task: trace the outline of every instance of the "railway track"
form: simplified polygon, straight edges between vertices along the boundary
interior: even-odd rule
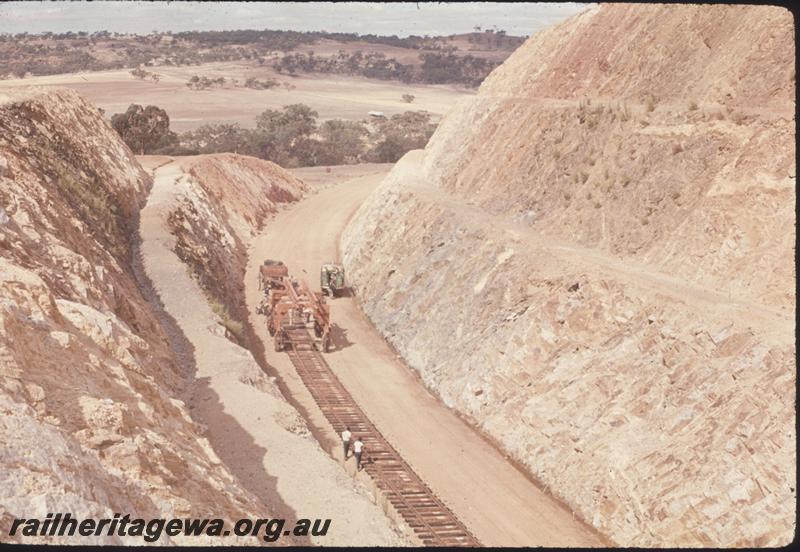
[[[306,329],[287,330],[287,352],[298,373],[326,418],[338,435],[348,426],[354,434],[361,437],[366,449],[366,461],[361,464],[381,491],[426,546],[460,546],[477,547],[482,545],[402,458],[374,426],[341,383],[318,351],[313,349],[313,340]]]

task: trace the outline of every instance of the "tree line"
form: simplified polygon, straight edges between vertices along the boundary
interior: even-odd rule
[[[500,62],[469,55],[457,55],[453,53],[423,52],[418,57],[420,64],[404,64],[379,52],[363,52],[359,50],[351,54],[341,51],[335,56],[318,56],[313,52],[287,53],[272,65],[277,72],[283,74],[296,75],[301,72],[355,75],[384,80],[397,80],[407,83],[446,84],[459,84],[472,87],[477,87]]]
[[[143,106],[134,104],[124,113],[113,114],[111,124],[128,146],[137,154],[191,155],[215,153],[238,153],[272,161],[284,167],[351,164],[365,162],[396,162],[407,151],[424,148],[436,128],[429,113],[422,111],[408,111],[375,121],[358,121],[333,119],[320,122],[318,112],[304,104],[288,105],[279,110],[268,109],[257,116],[254,128],[244,128],[235,123],[206,124],[194,130],[178,134],[170,130],[169,117],[165,110],[156,106]]]
[[[44,75],[90,71],[127,69],[157,66],[188,66],[216,62],[252,61],[260,65],[271,64],[275,55],[284,54],[275,65],[289,73],[293,71],[336,72],[361,75],[373,78],[401,80],[407,82],[456,83],[473,86],[498,63],[471,55],[455,56],[451,37],[412,36],[403,38],[370,34],[263,30],[238,30],[234,31],[198,31],[175,33],[154,33],[147,35],[129,35],[102,31],[93,33],[79,32],[31,34],[0,34],[0,78],[22,78],[28,75]],[[317,43],[323,39],[344,43],[361,42],[416,50],[420,52],[419,63],[403,64],[378,52],[352,54],[348,59],[335,59],[333,63],[301,54],[290,55],[297,47]],[[433,68],[445,64],[453,65],[448,72]],[[423,56],[429,56],[427,64]]]

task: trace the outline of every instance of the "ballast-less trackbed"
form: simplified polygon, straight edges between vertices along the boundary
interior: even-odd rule
[[[354,434],[361,437],[366,449],[364,468],[378,487],[426,546],[466,546],[477,547],[481,544],[458,519],[452,511],[438,499],[432,491],[401,457],[374,426],[341,383],[318,351],[313,349],[313,340],[305,329],[287,330],[287,349],[289,356],[304,384],[309,390],[324,415],[338,434],[348,426]]]

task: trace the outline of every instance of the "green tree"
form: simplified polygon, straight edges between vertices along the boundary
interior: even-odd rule
[[[368,135],[367,129],[361,121],[326,120],[320,127],[319,134],[322,143],[319,164],[346,164],[358,162],[365,151],[365,139]]]
[[[411,150],[424,148],[435,130],[436,125],[430,121],[430,114],[423,111],[408,111],[401,114],[397,114],[382,122],[377,130],[376,144],[368,156],[372,160],[378,162],[395,162],[407,152]]]
[[[243,129],[236,123],[230,124],[225,123],[221,124],[207,124],[181,135],[181,144],[188,149],[195,150],[201,153],[218,153],[225,152],[251,154],[252,131]]]
[[[176,140],[176,135],[169,130],[170,121],[166,111],[156,106],[150,105],[146,107],[136,104],[131,104],[125,113],[114,114],[111,119],[112,126],[131,149],[141,155],[151,152],[156,149],[164,147]]]
[[[270,160],[284,166],[297,166],[305,164],[309,155],[309,141],[317,128],[318,113],[307,105],[301,104],[294,104],[283,107],[281,111],[269,109],[257,116],[253,142],[259,157]]]

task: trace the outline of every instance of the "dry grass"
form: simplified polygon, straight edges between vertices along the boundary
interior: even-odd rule
[[[58,176],[57,181],[59,187],[66,192],[65,195],[86,220],[91,221],[98,237],[107,237],[109,242],[108,248],[116,257],[124,257],[127,248],[118,240],[123,236],[117,206],[115,200],[102,181],[96,176],[76,176],[60,163],[54,163],[55,169]]]
[[[209,305],[214,313],[219,317],[223,326],[240,341],[244,338],[244,325],[233,317],[227,307],[221,301],[207,293],[207,298]]]

